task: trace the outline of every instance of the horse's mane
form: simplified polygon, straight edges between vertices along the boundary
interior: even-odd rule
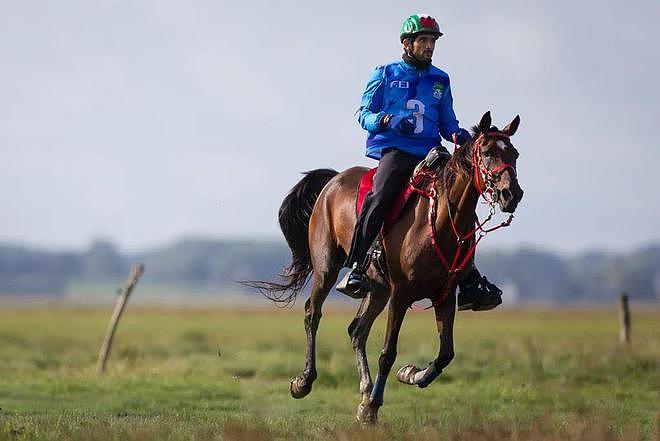
[[[471,128],[471,139],[462,146],[457,147],[453,154],[445,166],[441,174],[440,187],[444,192],[453,185],[457,177],[472,173],[472,155],[475,140],[484,132],[476,125]],[[487,132],[500,131],[496,126],[492,126]]]

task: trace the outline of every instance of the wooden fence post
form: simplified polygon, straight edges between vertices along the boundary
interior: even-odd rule
[[[619,312],[620,324],[619,339],[620,343],[625,344],[630,344],[631,319],[629,309],[629,297],[627,293],[623,293],[620,298],[620,314]]]
[[[132,268],[118,299],[116,304],[107,329],[106,334],[101,347],[97,364],[97,373],[100,374],[104,373],[107,361],[113,341],[114,336],[118,323],[127,303],[128,299],[144,270],[144,265],[140,264],[136,264]]]

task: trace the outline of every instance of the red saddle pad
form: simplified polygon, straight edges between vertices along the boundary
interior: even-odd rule
[[[407,201],[413,193],[412,185],[408,184],[398,195],[386,215],[383,227],[383,233],[396,221]],[[363,175],[358,188],[358,196],[356,202],[356,212],[359,216],[366,196],[373,186],[373,178],[378,169],[377,167],[369,170]]]

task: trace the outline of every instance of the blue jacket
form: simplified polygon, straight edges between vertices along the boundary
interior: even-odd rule
[[[426,70],[419,70],[402,60],[385,65],[378,66],[369,80],[362,98],[359,114],[360,125],[369,132],[366,144],[366,156],[380,160],[382,149],[394,148],[419,157],[424,157],[432,147],[440,145],[441,141],[440,135],[450,141],[453,134],[459,132],[459,126],[454,112],[449,77],[445,72],[433,66]],[[395,130],[379,125],[382,117],[387,114],[407,116],[416,125],[413,135],[406,135]]]

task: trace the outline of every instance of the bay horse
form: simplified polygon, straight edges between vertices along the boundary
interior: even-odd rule
[[[374,424],[383,401],[385,383],[396,356],[398,335],[406,312],[414,302],[424,299],[432,300],[441,347],[436,358],[424,370],[410,364],[397,371],[397,378],[404,383],[426,388],[454,358],[453,335],[456,286],[467,263],[471,263],[476,242],[487,230],[475,228],[475,211],[480,195],[490,193],[491,208],[498,204],[503,212],[513,213],[524,194],[517,180],[516,167],[517,151],[510,141],[520,122],[519,116],[501,130],[491,125],[491,117],[488,111],[473,129],[471,141],[457,148],[445,167],[435,172],[426,191],[420,190],[422,196],[409,201],[397,220],[387,231],[382,240],[389,276],[385,276],[372,265],[367,272],[372,288],[362,300],[355,317],[347,328],[356,357],[360,381],[361,400],[357,412],[357,421]],[[367,170],[363,167],[353,167],[340,173],[329,169],[319,169],[307,172],[286,196],[279,210],[279,222],[292,254],[292,263],[282,274],[283,282],[246,282],[251,286],[260,288],[267,297],[277,302],[292,304],[311,277],[311,293],[305,304],[305,326],[307,343],[304,369],[300,375],[291,380],[290,393],[295,398],[301,398],[310,393],[317,375],[315,350],[317,329],[322,315],[322,305],[336,281],[350,247],[356,218],[356,202],[358,183]],[[374,320],[390,301],[384,346],[380,355],[376,380],[372,382],[365,349],[367,339]],[[453,259],[454,265],[445,264]]]

